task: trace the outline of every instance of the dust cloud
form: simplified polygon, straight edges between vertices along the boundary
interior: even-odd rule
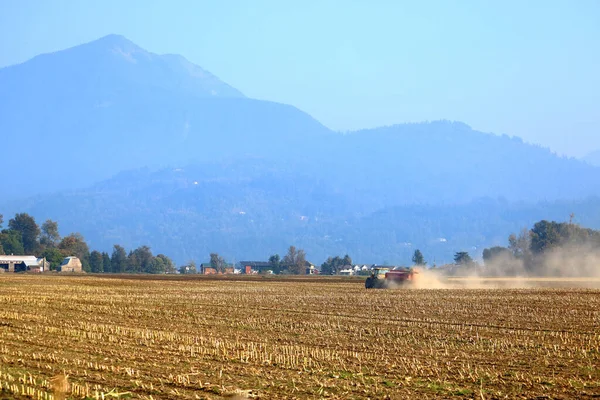
[[[516,289],[539,288],[589,288],[600,289],[600,249],[582,246],[572,246],[553,249],[540,256],[530,259],[526,262],[508,255],[498,257],[482,266],[476,264],[468,267],[432,268],[424,268],[416,269],[417,273],[410,287],[416,289],[491,289],[495,288]]]
[[[447,280],[447,279],[441,271],[437,271],[433,269],[415,268],[416,273],[413,281],[411,287],[417,289],[444,289],[451,288]]]

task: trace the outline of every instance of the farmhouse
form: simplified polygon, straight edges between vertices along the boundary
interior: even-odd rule
[[[315,265],[307,261],[305,263],[306,270],[305,270],[307,275],[312,275],[319,274],[319,269],[317,269]]]
[[[59,267],[59,272],[82,272],[82,264],[79,258],[77,257],[72,256],[70,257],[66,257],[63,261]]]
[[[23,272],[27,271],[34,272],[42,272],[49,269],[49,264],[45,258],[38,258],[35,256],[30,256],[0,255],[0,268],[7,272]]]
[[[214,269],[210,263],[204,263],[200,264],[200,273],[204,275],[210,275],[217,274],[217,270],[215,268]]]

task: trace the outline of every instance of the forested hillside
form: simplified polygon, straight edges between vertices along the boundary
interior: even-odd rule
[[[454,205],[432,204],[390,206],[372,210],[372,197],[357,194],[351,187],[333,186],[317,181],[309,175],[298,176],[270,164],[253,162],[254,170],[241,164],[198,166],[175,170],[141,170],[125,173],[85,190],[38,197],[6,205],[2,208],[5,215],[24,210],[40,220],[50,218],[59,220],[66,230],[82,232],[92,247],[108,251],[117,243],[131,249],[146,244],[156,251],[171,255],[179,264],[191,259],[204,260],[209,252],[218,252],[230,261],[245,259],[266,260],[270,254],[282,254],[289,245],[295,245],[306,250],[308,258],[317,262],[335,254],[351,254],[355,262],[374,263],[409,263],[415,248],[421,249],[430,263],[442,264],[452,261],[455,251],[466,250],[478,259],[484,247],[505,244],[507,236],[542,219],[566,221],[573,212],[578,222],[594,228],[600,228],[600,200],[512,203],[504,199],[481,199]],[[220,174],[225,169],[229,174]]]

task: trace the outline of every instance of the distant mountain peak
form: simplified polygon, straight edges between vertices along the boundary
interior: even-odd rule
[[[131,60],[131,55],[135,53],[142,54],[147,57],[151,54],[122,35],[110,34],[94,41],[83,44],[80,46],[86,46],[94,48],[109,50],[117,54],[126,55],[125,59]]]
[[[135,45],[135,44],[124,36],[119,34],[109,34],[107,35],[102,37],[90,43],[97,42],[111,43],[118,44],[131,44]]]
[[[137,53],[149,56],[152,54],[122,35],[113,34],[109,34],[98,39],[80,44],[69,48],[50,53],[41,54],[35,58],[56,57],[66,54],[79,54],[87,56],[85,57],[96,56],[104,56],[111,53]]]
[[[220,80],[216,76],[191,62],[181,55],[160,55],[148,51],[121,35],[110,34],[90,42],[85,43],[63,50],[37,56],[23,64],[0,69],[0,84],[4,80],[11,81],[10,88],[15,92],[26,92],[26,87],[34,89],[47,86],[47,82],[55,82],[56,89],[78,95],[83,90],[89,89],[95,94],[98,90],[115,91],[130,90],[132,86],[147,88],[155,87],[169,91],[204,98],[215,97],[238,98],[245,97],[241,92]],[[27,72],[19,73],[19,68]],[[38,93],[30,93],[33,98]]]

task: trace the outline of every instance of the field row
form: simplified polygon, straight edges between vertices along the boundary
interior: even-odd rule
[[[50,380],[69,375],[71,397],[99,397],[124,393],[141,398],[219,398],[236,393],[245,397],[278,398],[401,398],[425,395],[437,397],[460,396],[485,398],[531,396],[582,397],[600,394],[600,291],[587,289],[543,289],[365,290],[360,281],[180,281],[103,279],[96,277],[66,277],[0,276],[0,375],[0,382],[6,392],[16,384],[46,393],[52,392]]]

